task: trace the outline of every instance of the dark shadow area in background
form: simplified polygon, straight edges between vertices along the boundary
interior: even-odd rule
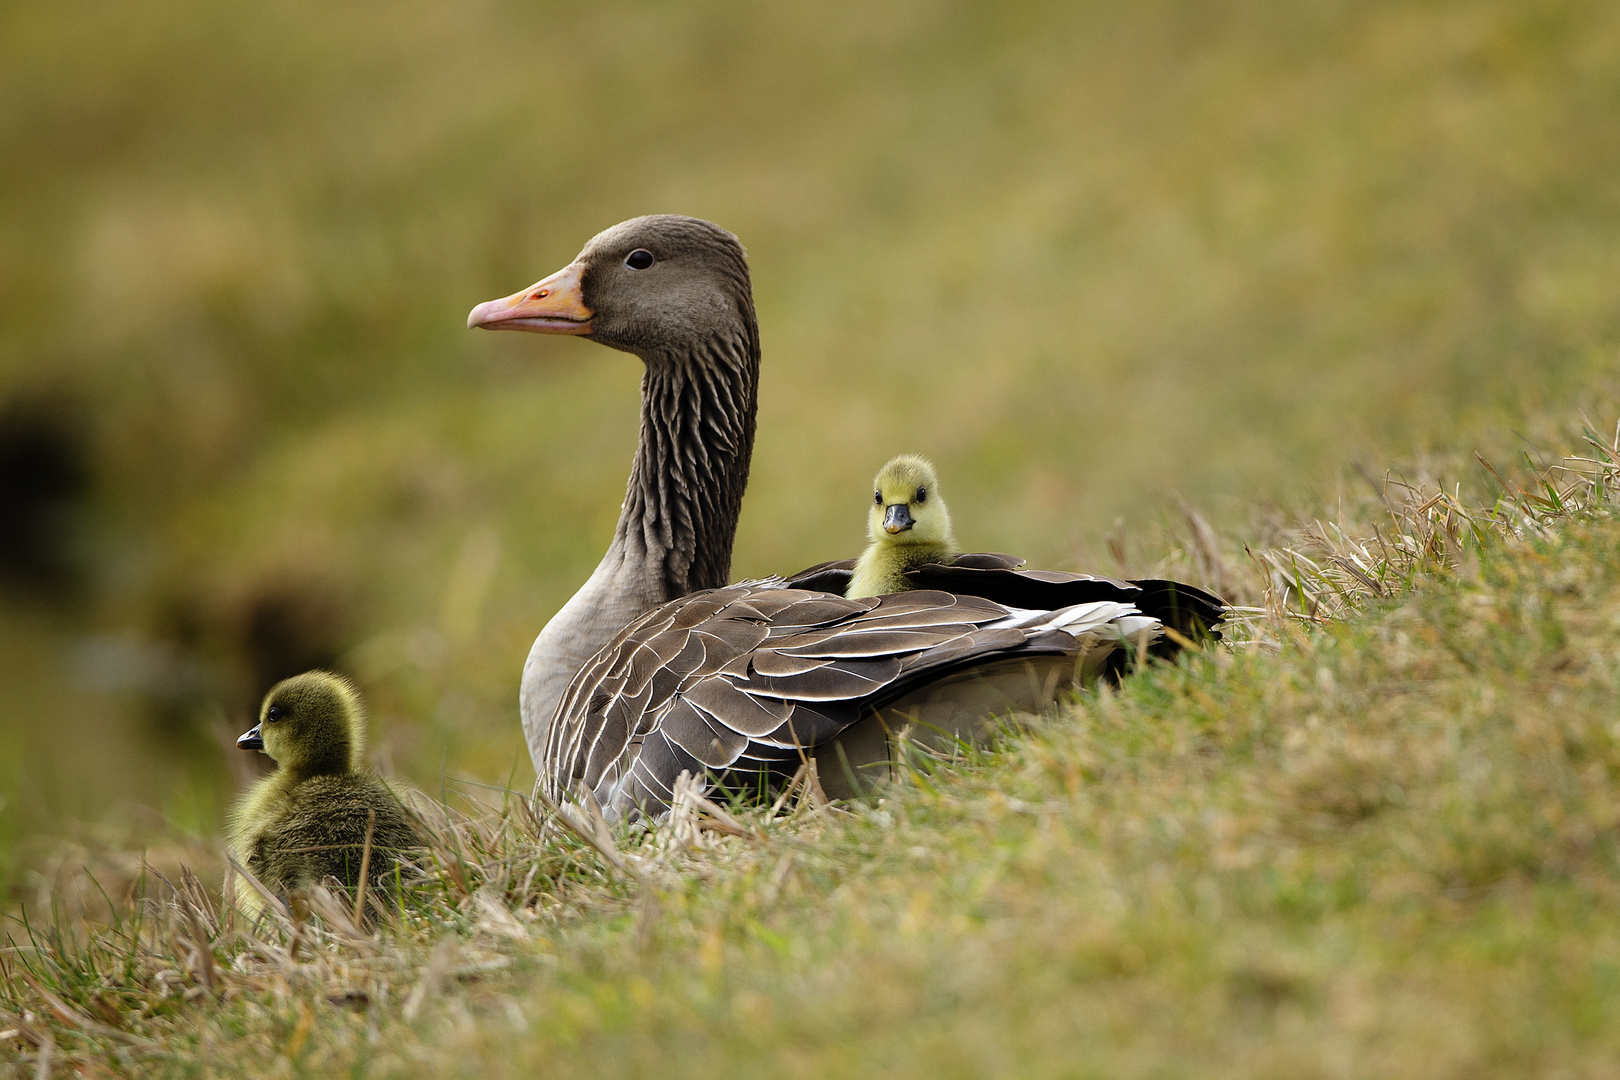
[[[43,600],[60,601],[80,596],[85,580],[85,563],[81,533],[86,501],[92,487],[88,426],[79,407],[64,395],[19,396],[0,406],[0,582],[10,591]]]

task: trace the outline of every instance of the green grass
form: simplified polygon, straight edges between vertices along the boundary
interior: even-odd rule
[[[1539,474],[1509,469],[1495,505],[1472,507],[1433,490],[1392,497],[1338,552],[1368,551],[1354,576],[1321,545],[1266,549],[1233,576],[1261,597],[1244,643],[1151,669],[982,746],[945,757],[909,752],[902,778],[870,802],[840,809],[794,799],[778,814],[685,801],[659,832],[603,840],[582,815],[572,824],[517,797],[468,791],[462,810],[436,809],[425,875],[376,935],[356,931],[342,911],[249,927],[183,870],[146,874],[144,905],[115,899],[138,886],[106,851],[88,858],[114,880],[113,926],[84,875],[65,870],[5,954],[4,1022],[15,1063],[88,1064],[151,1075],[703,1076],[745,1068],[780,1076],[1442,1076],[1606,1075],[1620,1058],[1620,938],[1612,913],[1620,896],[1620,731],[1613,722],[1620,678],[1619,444],[1593,437],[1584,454]],[[1269,568],[1293,558],[1324,564],[1291,579],[1305,594],[1285,608]]]

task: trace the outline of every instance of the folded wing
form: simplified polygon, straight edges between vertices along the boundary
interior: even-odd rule
[[[848,570],[831,563],[786,582],[772,579],[699,592],[667,603],[632,622],[590,660],[572,682],[549,729],[541,783],[555,799],[585,788],[614,816],[658,812],[668,806],[676,778],[684,771],[744,790],[778,784],[815,750],[859,721],[921,687],[979,664],[1019,657],[1077,656],[1104,639],[1154,647],[1162,635],[1161,620],[1128,600],[1148,592],[1138,585],[1067,575],[1052,583],[1067,603],[1021,606],[958,590],[925,589],[857,600],[795,584],[823,584]],[[987,557],[969,567],[925,567],[983,575],[1018,574],[1007,557]],[[1034,595],[1025,580],[984,578],[986,587],[1023,599]]]

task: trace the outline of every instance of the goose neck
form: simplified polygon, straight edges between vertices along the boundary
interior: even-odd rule
[[[706,355],[649,357],[642,383],[640,438],[609,558],[631,572],[639,564],[644,581],[665,600],[727,583],[734,538],[748,475],[756,418],[757,355],[743,348],[721,348],[717,342]]]

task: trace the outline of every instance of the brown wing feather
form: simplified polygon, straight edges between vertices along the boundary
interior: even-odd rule
[[[716,677],[698,681],[683,693],[685,700],[712,716],[721,717],[735,730],[749,737],[763,736],[774,730],[793,713],[793,704],[771,695],[748,693],[730,678]]]
[[[862,698],[875,692],[899,675],[902,665],[897,657],[877,659],[843,660],[828,662],[812,670],[799,674],[784,676],[757,675],[750,685],[756,685],[773,696],[792,701],[820,702]]]
[[[749,741],[747,736],[733,729],[711,714],[696,708],[683,697],[672,701],[670,708],[663,714],[660,730],[667,739],[688,753],[708,769],[721,769],[731,765],[746,748]]]
[[[807,635],[788,644],[772,646],[776,653],[799,658],[851,658],[899,655],[933,647],[939,643],[939,635],[925,630],[863,629],[843,631],[825,631],[816,635]]]

